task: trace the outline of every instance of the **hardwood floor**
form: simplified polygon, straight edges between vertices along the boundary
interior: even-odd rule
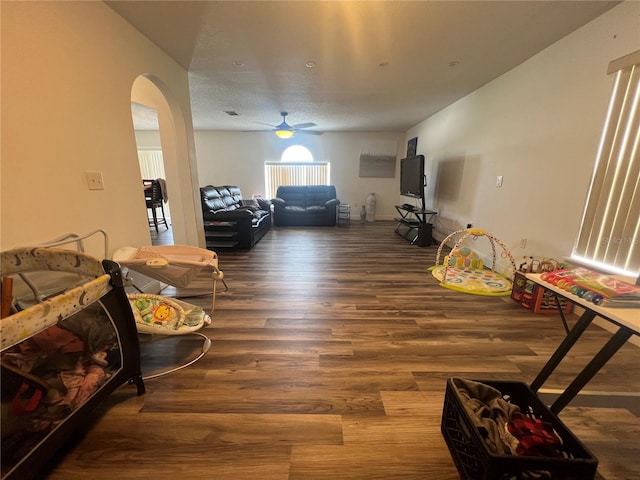
[[[439,429],[447,377],[457,376],[479,379],[504,379],[531,382],[565,334],[559,316],[533,314],[506,298],[474,296],[442,288],[426,269],[434,263],[436,247],[418,248],[393,233],[393,222],[352,223],[350,227],[274,228],[250,251],[218,252],[229,290],[218,295],[212,325],[201,331],[212,339],[212,348],[201,360],[187,368],[146,382],[147,394],[137,398],[134,386],[124,386],[109,397],[84,435],[66,451],[46,477],[51,480],[137,478],[305,480],[314,479],[410,479],[451,480],[459,478]],[[637,398],[608,397],[610,406],[582,406],[582,394],[559,416],[600,460],[597,479],[640,479],[640,405]],[[640,349],[628,343],[585,388],[591,391],[640,393]],[[143,374],[147,375],[196,354],[202,341],[191,335],[143,344]],[[611,334],[595,326],[591,326],[544,388],[563,388]],[[187,300],[208,307],[208,297]]]

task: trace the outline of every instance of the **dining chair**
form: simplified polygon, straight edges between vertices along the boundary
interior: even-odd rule
[[[155,179],[153,180],[143,180],[143,185],[150,185],[145,188],[145,196],[147,209],[151,209],[151,218],[149,218],[149,226],[153,225],[157,233],[159,231],[158,226],[160,224],[164,224],[169,229],[164,210],[164,199],[162,190],[159,179]],[[158,218],[157,211],[159,207],[163,216],[159,217]]]

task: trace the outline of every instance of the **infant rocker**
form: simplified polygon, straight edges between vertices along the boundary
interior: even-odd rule
[[[440,281],[440,285],[446,288],[476,295],[495,296],[506,296],[510,294],[512,287],[511,279],[516,269],[515,261],[510,251],[499,239],[484,230],[475,228],[469,228],[456,231],[446,237],[441,243],[437,251],[436,265],[429,268],[435,278]],[[485,268],[483,261],[474,250],[462,245],[463,241],[471,236],[474,241],[481,237],[485,237],[489,240],[492,250],[492,263],[490,269]],[[497,272],[496,257],[496,243],[502,250],[502,257],[509,260],[512,271],[508,272],[508,276]],[[456,242],[450,253],[444,257],[443,265],[439,263],[442,250],[448,240],[462,234]]]

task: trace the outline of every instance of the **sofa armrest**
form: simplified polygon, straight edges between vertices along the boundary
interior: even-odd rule
[[[286,205],[286,201],[284,199],[277,197],[273,199],[272,198],[271,203],[275,206],[280,206],[282,207]]]
[[[251,219],[255,216],[252,211],[245,209],[238,209],[230,211],[219,211],[212,215],[206,215],[204,220],[215,221],[236,221],[246,219]]]
[[[340,205],[340,201],[339,200],[334,198],[326,202],[325,205],[327,207]]]

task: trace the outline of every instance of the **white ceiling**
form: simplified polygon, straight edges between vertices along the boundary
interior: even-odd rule
[[[511,69],[619,3],[614,1],[237,1],[110,1],[106,3],[189,71],[194,129],[222,130],[269,130],[263,123],[276,125],[281,122],[280,111],[289,111],[288,123],[316,122],[318,131],[404,131]],[[239,116],[229,116],[224,111],[235,111]],[[137,128],[158,128],[140,123]],[[313,69],[306,66],[307,62],[315,62]]]

